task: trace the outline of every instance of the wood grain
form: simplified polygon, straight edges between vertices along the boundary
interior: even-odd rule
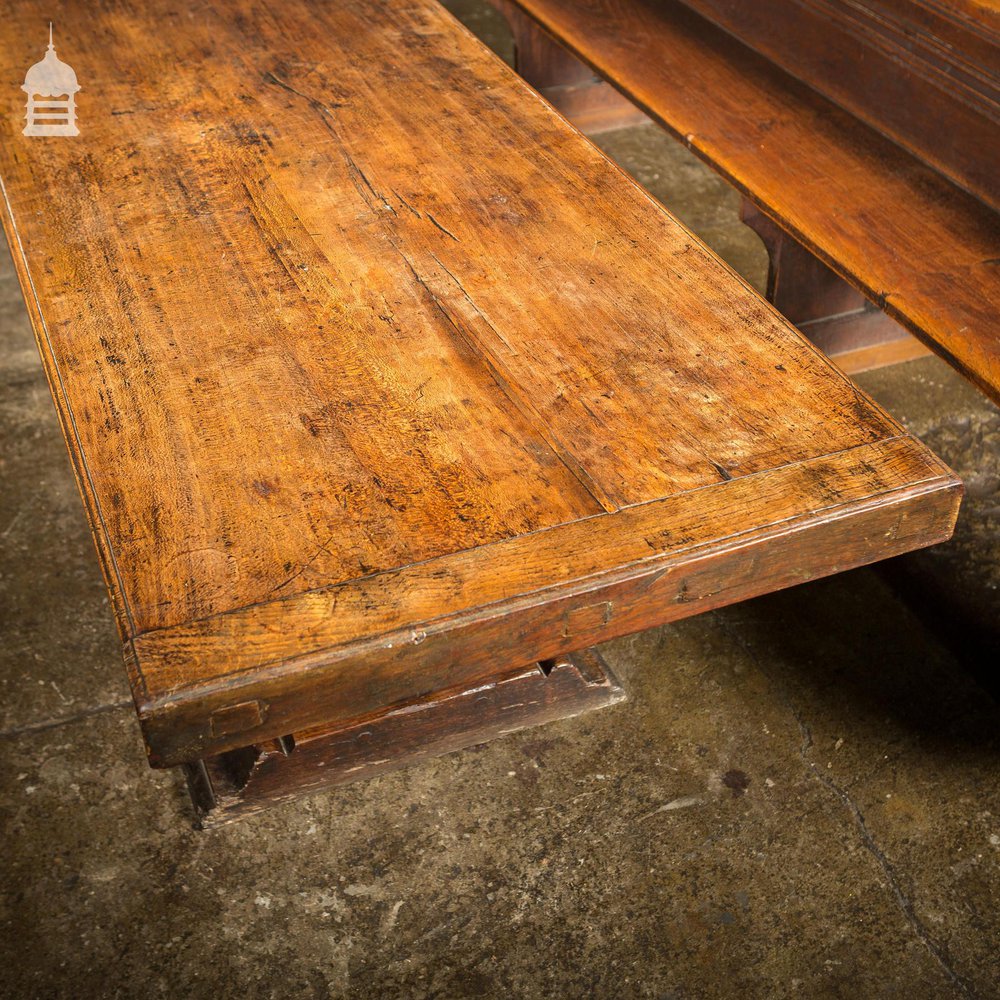
[[[505,0],[536,19],[542,27],[714,167],[787,232],[995,399],[1000,399],[1000,215],[906,151],[673,0]],[[992,170],[996,158],[984,154]]]
[[[67,2],[60,11],[61,54],[81,79],[78,139],[41,141],[20,135],[16,115],[0,118],[4,221],[110,587],[139,712],[153,763],[173,764],[373,711],[621,633],[944,537],[953,526],[958,482],[684,229],[435,3],[292,2],[273,9],[240,0],[214,5],[122,2],[107,7]],[[29,0],[0,2],[0,81],[15,81],[34,57],[37,14]],[[712,585],[672,595],[691,535],[699,547],[693,565],[715,567]]]

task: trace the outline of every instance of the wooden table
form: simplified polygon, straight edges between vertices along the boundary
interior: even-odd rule
[[[518,676],[565,677],[564,655],[601,641],[941,540],[951,534],[962,488],[951,472],[836,370],[760,298],[431,0],[280,5],[121,2],[106,10],[79,1],[62,5],[54,30],[59,54],[78,74],[78,138],[26,138],[14,112],[0,118],[3,218],[106,577],[149,757],[154,766],[188,764],[205,778],[204,760],[294,761],[310,740],[398,725],[412,707],[462,702],[461,718],[503,732],[502,686]],[[12,103],[28,66],[41,56],[47,30],[30,0],[3,0],[0,4],[0,78]],[[408,753],[450,741],[408,731]],[[586,656],[578,676],[612,690]]]

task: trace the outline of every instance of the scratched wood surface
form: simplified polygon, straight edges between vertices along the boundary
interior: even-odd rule
[[[937,540],[951,532],[961,488],[954,477],[435,3],[172,3],[61,4],[54,15],[59,53],[80,78],[78,139],[22,137],[17,86],[43,44],[45,27],[29,0],[0,4],[0,78],[10,111],[0,119],[4,222],[106,574],[152,762],[166,765],[362,714],[672,618]]]
[[[806,247],[995,399],[1000,399],[1000,215],[895,144],[673,0],[503,0],[533,17],[556,38],[714,167]],[[995,186],[998,137],[995,120],[988,147],[970,135]],[[693,6],[713,6],[708,0],[689,0]]]

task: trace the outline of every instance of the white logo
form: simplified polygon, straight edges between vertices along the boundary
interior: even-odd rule
[[[80,133],[76,124],[75,95],[80,89],[75,72],[70,66],[58,59],[52,40],[52,26],[50,22],[50,37],[47,51],[43,59],[28,69],[22,89],[28,95],[26,113],[27,122],[22,134],[29,136],[75,136]]]

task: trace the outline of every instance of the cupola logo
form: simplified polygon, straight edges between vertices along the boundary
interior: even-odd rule
[[[43,59],[28,69],[22,89],[27,94],[26,123],[23,134],[29,136],[75,136],[80,133],[76,123],[75,94],[81,89],[73,69],[57,57],[52,39],[52,26],[50,22],[48,48]]]

